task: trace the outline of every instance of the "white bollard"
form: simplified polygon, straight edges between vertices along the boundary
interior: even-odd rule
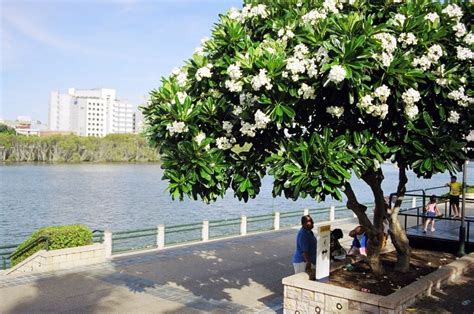
[[[412,201],[412,208],[416,208],[417,206],[417,200],[416,196],[413,196]]]
[[[329,219],[330,221],[334,221],[335,219],[335,206],[331,206],[330,208],[329,215]]]
[[[105,250],[105,258],[107,259],[111,258],[112,254],[112,232],[108,229],[104,231],[104,238],[103,242]]]
[[[203,220],[202,227],[202,241],[205,242],[209,240],[209,221],[207,220]]]
[[[241,218],[240,235],[246,235],[247,233],[247,217],[244,215],[242,215]]]
[[[280,212],[275,212],[274,215],[274,230],[279,230],[280,228]]]
[[[303,215],[305,216],[309,215],[309,209],[305,208],[304,211]]]
[[[165,246],[165,226],[162,224],[161,224],[157,226],[157,237],[156,244],[158,249],[163,249]]]

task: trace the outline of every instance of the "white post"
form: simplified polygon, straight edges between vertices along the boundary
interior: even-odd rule
[[[104,231],[104,238],[103,242],[105,250],[105,258],[107,259],[111,258],[112,254],[112,232],[108,229]]]
[[[413,196],[412,201],[412,208],[416,208],[417,206],[417,201],[416,196]]]
[[[304,211],[303,215],[305,216],[309,215],[309,209],[305,208]]]
[[[242,215],[241,218],[240,235],[246,235],[247,233],[247,217],[244,215]]]
[[[203,220],[202,227],[202,241],[205,242],[209,240],[209,221],[207,220]]]
[[[158,249],[163,249],[165,246],[165,226],[162,224],[161,224],[157,226],[157,237],[156,244]]]
[[[279,230],[280,228],[280,212],[275,212],[274,215],[274,230]]]
[[[330,221],[334,221],[335,219],[335,206],[331,206],[330,208],[329,215],[329,219]]]

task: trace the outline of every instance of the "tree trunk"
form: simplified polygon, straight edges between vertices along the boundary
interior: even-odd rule
[[[368,237],[367,250],[367,260],[374,274],[378,275],[382,275],[384,271],[380,258],[380,243],[381,238],[379,233],[367,216],[366,211],[367,207],[359,203],[351,186],[350,183],[346,183],[344,191],[348,199],[347,207],[351,209],[357,216],[359,220],[359,223],[363,226]],[[383,227],[382,229],[382,238],[383,236]]]
[[[401,164],[399,166],[399,184],[397,190],[397,198],[394,207],[391,211],[389,219],[389,233],[393,244],[397,252],[397,263],[395,269],[401,272],[408,272],[410,264],[411,249],[409,245],[409,241],[406,234],[402,228],[398,218],[398,214],[406,192],[406,184],[408,180],[406,174],[405,165]]]

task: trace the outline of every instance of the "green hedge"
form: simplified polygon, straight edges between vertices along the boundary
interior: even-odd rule
[[[51,250],[88,245],[93,243],[92,232],[87,226],[76,224],[78,225],[53,226],[45,227],[33,232],[30,237],[17,247],[16,251],[12,254],[11,265],[14,266],[40,250],[45,248],[45,241],[41,241],[29,249],[18,255],[16,254],[32,243],[41,236],[45,236],[49,238],[48,242],[49,244],[48,248]]]

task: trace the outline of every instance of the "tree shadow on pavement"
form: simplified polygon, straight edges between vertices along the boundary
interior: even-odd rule
[[[4,292],[15,295],[15,299],[10,300],[12,304],[9,309],[5,309],[5,313],[22,313],[43,312],[47,313],[58,312],[94,312],[98,310],[99,304],[103,299],[109,296],[112,288],[111,286],[96,279],[76,273],[77,274],[69,274],[39,279],[32,283],[24,284],[5,288]]]

